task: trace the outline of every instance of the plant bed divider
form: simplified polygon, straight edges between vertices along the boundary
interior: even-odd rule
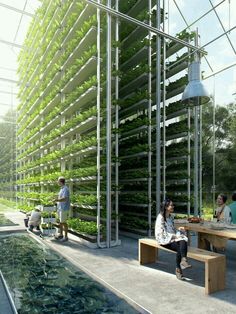
[[[73,235],[77,237],[78,242],[90,248],[98,248],[97,241],[97,236],[93,235],[85,234],[86,233],[81,233],[70,228],[68,229],[68,233]],[[58,233],[59,226],[57,225],[55,225],[56,233]],[[70,242],[70,238],[69,236],[69,240]],[[102,237],[101,238],[102,240]]]

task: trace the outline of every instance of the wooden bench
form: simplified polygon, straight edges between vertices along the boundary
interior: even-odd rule
[[[188,247],[188,257],[205,263],[205,294],[209,294],[217,291],[225,289],[225,277],[226,259],[224,255],[201,249],[193,247]],[[160,249],[175,253],[175,252],[168,249],[158,244],[156,240],[152,238],[143,238],[139,240],[139,263],[142,265],[156,262],[158,257],[158,250]]]

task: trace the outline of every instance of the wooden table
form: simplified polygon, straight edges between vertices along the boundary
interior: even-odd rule
[[[193,231],[198,233],[198,247],[203,249],[207,249],[206,248],[204,241],[201,240],[204,236],[204,234],[206,234],[218,236],[226,239],[227,240],[231,239],[232,240],[236,240],[236,228],[234,229],[229,229],[230,227],[227,230],[227,226],[221,230],[217,230],[212,228],[210,223],[206,223],[202,224],[198,223],[187,223],[189,222],[184,223],[180,223],[176,222],[175,224],[177,229],[180,226],[184,226],[188,233],[189,240],[190,238],[190,231]]]

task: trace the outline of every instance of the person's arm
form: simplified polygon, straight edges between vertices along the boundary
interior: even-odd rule
[[[59,197],[61,198],[58,197],[53,201],[58,202],[64,202],[68,200],[69,198],[69,192],[66,188],[66,190],[63,190],[63,192],[61,196]]]
[[[55,202],[64,202],[68,200],[68,197],[65,197],[61,198],[60,199],[58,198],[54,199]]]

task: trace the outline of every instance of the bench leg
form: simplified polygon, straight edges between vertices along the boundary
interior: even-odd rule
[[[139,263],[143,265],[144,264],[154,263],[156,262],[157,254],[157,248],[153,247],[152,247],[143,243],[139,243]]]
[[[211,260],[208,260],[205,264],[205,294],[208,294],[225,289],[225,278],[226,260],[225,256],[221,256],[223,257]]]

